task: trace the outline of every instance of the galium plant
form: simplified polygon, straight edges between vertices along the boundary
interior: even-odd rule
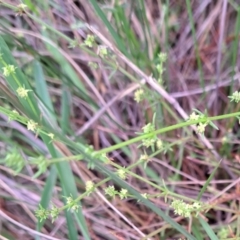
[[[151,148],[154,153],[155,149],[162,150],[166,146],[161,139],[157,137],[155,125],[155,114],[152,123],[148,123],[142,127],[143,133],[137,133],[141,136],[147,136],[142,139],[142,143],[139,147]],[[60,209],[55,206],[48,210],[40,206],[35,215],[42,221],[51,216],[53,222],[61,212],[65,208],[71,211],[78,211],[80,206],[79,203],[80,198],[75,200],[70,196],[66,196],[66,205]],[[196,202],[192,204],[185,203],[181,200],[172,200],[171,206],[176,214],[186,217],[189,217],[193,215],[197,216],[202,209],[202,205]],[[216,125],[209,119],[206,112],[204,114],[198,110],[194,109],[193,113],[189,117],[188,121],[189,123],[198,121],[197,126],[198,133],[203,134],[207,125],[210,125],[216,129],[217,129]],[[23,117],[15,110],[12,111],[8,111],[9,116],[9,120],[17,120],[24,123],[29,131],[38,132],[44,132],[44,129],[36,122],[34,120]],[[17,166],[17,172],[21,171],[25,164],[25,162],[16,150],[14,152],[6,157],[6,165],[10,167],[13,166]],[[121,199],[125,199],[130,196],[127,189],[122,188],[120,191],[115,190],[115,186],[111,185],[105,189],[105,194],[113,198],[117,196]],[[38,158],[33,159],[32,164],[36,164],[39,169],[35,176],[36,177],[45,172],[50,163],[42,155]],[[95,152],[93,148],[90,146],[85,148],[85,153],[90,155],[92,159],[96,159],[100,160],[104,163],[109,163],[109,160],[105,153],[101,153]],[[132,174],[126,168],[121,166],[117,169],[116,173],[121,179],[126,180],[128,174]],[[33,91],[24,87],[19,87],[16,91],[18,96],[25,99],[28,97],[28,92]],[[86,196],[94,192],[95,186],[92,181],[86,181]],[[15,74],[15,67],[12,65],[8,65],[10,66],[3,69],[3,75],[7,77],[12,74]],[[142,88],[135,93],[135,100],[139,102],[144,99],[144,93]],[[145,162],[145,167],[150,158],[146,153],[140,157],[140,162]],[[95,167],[94,161],[90,160],[87,167],[94,170]],[[94,39],[89,37],[88,37],[86,45],[90,47],[93,45],[89,41]],[[52,141],[54,138],[54,134],[45,132],[45,133]],[[151,198],[151,195],[142,192],[142,196],[146,199]],[[164,194],[166,202],[166,197],[172,193],[167,190]],[[237,95],[234,92],[233,96],[235,100]],[[101,57],[104,57],[105,53],[104,50]],[[14,161],[10,160],[14,158]]]
[[[133,168],[144,162],[145,168],[147,163],[151,160],[151,156],[146,153],[150,147],[154,154],[171,150],[171,146],[158,137],[159,134],[175,129],[185,127],[196,124],[197,132],[202,135],[204,134],[207,126],[211,126],[216,129],[219,128],[212,122],[225,117],[239,117],[239,113],[232,114],[227,116],[208,117],[207,112],[203,113],[195,109],[186,122],[180,123],[166,128],[156,129],[155,118],[155,114],[152,122],[142,127],[142,132],[138,133],[138,137],[129,140],[99,151],[95,151],[91,146],[85,146],[82,156],[73,156],[71,160],[79,161],[89,157],[87,165],[89,169],[95,169],[99,162],[107,169],[109,165],[115,167],[115,182],[119,181],[126,182],[129,177],[133,177],[154,187],[159,192],[156,194],[141,193],[142,198],[146,200],[156,197],[164,197],[166,204],[171,199],[171,206],[175,213],[186,218],[193,216],[197,217],[202,211],[204,207],[202,203],[193,199],[187,199],[182,196],[172,192],[164,186],[159,186],[146,179],[133,173]],[[94,194],[95,189],[103,190],[106,197],[118,197],[122,200],[135,197],[130,192],[131,188],[121,188],[117,191],[115,185],[111,184],[104,188],[102,185],[112,179],[109,177],[95,184],[92,180],[85,181],[85,192],[75,198],[71,194],[64,196],[65,204],[62,208],[53,205],[48,209],[40,205],[35,213],[39,220],[43,222],[51,216],[53,222],[57,219],[58,215],[65,209],[73,213],[81,212],[81,205],[80,201],[91,194]],[[16,110],[8,111],[0,107],[0,111],[8,115],[10,121],[17,121],[25,125],[27,130],[45,137],[48,136],[48,143],[53,150],[53,144],[55,140],[64,143],[69,139],[57,137],[53,132],[49,132],[45,125],[35,119],[30,118]],[[144,152],[138,161],[130,166],[122,166],[110,161],[106,154],[115,149],[119,149],[131,143],[135,143],[140,141],[139,152]],[[18,86],[14,89],[16,96],[30,105],[32,104],[29,95],[34,95],[34,90],[27,87],[29,85],[19,84],[16,68],[14,64],[8,64],[3,53],[1,58],[2,70],[2,75],[7,79],[13,76]],[[66,37],[71,47],[79,47],[86,48],[101,59],[102,63],[110,65],[116,63],[113,61],[112,63],[108,62],[109,50],[108,46],[102,45],[98,46],[93,35],[87,35],[83,44],[70,40]],[[20,172],[24,167],[26,161],[22,158],[19,150],[14,150],[5,157],[5,165],[16,169],[16,172]],[[38,166],[39,171],[34,175],[37,177],[41,174],[47,171],[48,166],[61,162],[60,158],[46,159],[42,156],[33,158],[30,157],[28,162]],[[160,85],[163,85],[164,64],[166,60],[166,54],[161,52],[158,56],[159,62],[156,67],[159,76],[157,80]],[[134,93],[134,100],[138,103],[146,99],[145,89],[142,87]],[[16,9],[19,14],[27,13],[26,5],[20,4]],[[232,96],[229,96],[230,100],[239,103],[239,93],[235,92]],[[97,68],[97,64],[90,62],[89,67]],[[188,236],[184,230],[175,223],[174,226],[182,231]],[[159,214],[159,216],[164,216],[166,220],[166,215]],[[44,27],[49,29],[49,25]],[[116,70],[119,66],[114,66]],[[66,157],[64,161],[69,161]],[[68,189],[65,185],[63,189]],[[74,146],[73,142],[69,142]]]

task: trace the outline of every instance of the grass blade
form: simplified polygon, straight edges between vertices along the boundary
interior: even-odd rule
[[[200,217],[198,217],[200,223],[206,232],[208,236],[209,236],[211,240],[218,240],[218,238],[211,228],[207,222],[205,222],[205,220]]]
[[[212,179],[213,179],[214,175],[219,167],[219,166],[221,163],[221,161],[219,161],[219,162],[214,169],[210,175],[206,182],[203,186],[199,194],[198,195],[197,200],[199,201],[201,198],[207,187]]]

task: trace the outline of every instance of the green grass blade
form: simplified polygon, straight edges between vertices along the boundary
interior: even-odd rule
[[[85,238],[84,239],[88,240],[92,240],[91,239],[88,233],[88,229],[83,227],[81,229],[83,236],[85,236]],[[75,212],[74,214],[75,218],[79,226],[82,226],[82,223],[81,223],[79,218]]]
[[[67,221],[67,225],[69,234],[68,235],[70,240],[76,240],[78,239],[78,235],[76,229],[74,225],[74,220],[72,214],[72,213],[67,210],[63,211],[65,212],[65,216]],[[88,239],[87,237],[86,239]]]
[[[57,176],[57,172],[55,166],[52,166],[50,170],[49,175],[46,181],[43,192],[42,192],[40,204],[45,209],[49,207],[49,204],[52,196],[52,192],[54,187],[56,183]],[[44,221],[40,222],[39,220],[36,227],[36,230],[40,232],[44,224]],[[35,238],[38,239],[40,238]]]
[[[207,222],[200,217],[198,217],[200,223],[206,232],[208,236],[211,240],[219,240],[218,238],[211,228]]]
[[[50,95],[48,91],[48,87],[46,82],[41,64],[37,61],[35,59],[33,68],[34,70],[34,76],[36,87],[36,92],[39,98],[45,107],[47,109],[43,109],[45,110],[47,115],[50,119],[49,119],[50,121],[48,122],[52,122],[56,125],[57,124],[55,114],[54,108],[52,102]]]
[[[70,128],[70,124],[69,126],[70,120],[69,122],[70,116],[70,110],[69,106],[71,106],[70,100],[69,97],[69,93],[67,89],[67,87],[63,86],[62,92],[61,109],[61,128],[63,132],[63,133],[67,133]]]
[[[219,161],[219,162],[214,169],[210,175],[206,182],[203,186],[199,194],[198,195],[197,200],[199,201],[201,198],[207,187],[212,179],[213,179],[214,175],[219,167],[219,166],[221,163],[221,161]]]
[[[64,195],[68,197],[72,195],[74,199],[78,196],[76,185],[74,179],[69,163],[63,162],[58,164],[57,165],[58,173],[60,181],[64,191]],[[80,228],[82,232],[84,239],[89,239],[89,235],[88,230],[84,216],[82,212],[81,207],[78,212],[75,216],[77,219],[77,223],[81,224],[80,225]],[[74,238],[70,238],[71,240],[74,239],[78,239],[77,235],[74,234],[76,234],[75,229],[73,214],[71,214],[67,211],[65,211],[65,214],[67,221],[68,226],[72,226],[69,230],[69,236],[75,236]],[[74,230],[73,228],[74,225]]]
[[[197,240],[204,240],[204,238],[203,238],[199,228],[199,224],[193,223],[192,227],[192,231]]]
[[[85,92],[87,91],[84,85],[80,80],[79,82],[79,78],[78,76],[72,67],[60,52],[57,45],[54,46],[49,43],[45,41],[46,48],[47,48],[49,52],[53,55],[54,59],[58,62],[60,68],[61,65],[61,67],[64,72],[74,84],[75,86],[83,92]],[[44,35],[46,39],[49,39],[48,33],[46,31],[42,31],[43,37]]]

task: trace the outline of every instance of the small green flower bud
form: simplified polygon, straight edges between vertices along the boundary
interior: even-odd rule
[[[13,168],[16,172],[17,173],[21,171],[25,165],[25,161],[21,154],[19,153],[18,149],[14,148],[15,149],[11,149],[11,150],[6,156],[5,161],[5,165],[8,167]]]
[[[28,97],[28,92],[33,91],[31,90],[26,89],[23,87],[19,87],[16,91],[18,95],[20,98],[24,98]]]
[[[34,122],[33,120],[29,120],[27,123],[27,129],[32,131],[35,132],[37,128],[38,124],[39,123]]]
[[[115,197],[115,196],[117,193],[117,191],[116,191],[114,186],[110,186],[104,189],[106,195],[109,195],[111,197]]]
[[[86,191],[92,191],[94,188],[94,183],[92,181],[88,181],[87,180],[86,185],[85,189],[86,187]]]
[[[134,99],[137,103],[141,102],[144,98],[144,93],[143,89],[137,89],[139,90],[135,91],[134,95]]]
[[[60,213],[60,210],[54,205],[53,205],[49,212],[50,215],[52,219],[52,223],[56,220]]]
[[[122,179],[124,179],[122,180],[126,179],[126,170],[124,166],[123,168],[119,168],[117,171],[117,175]]]
[[[159,53],[158,55],[160,63],[161,62],[165,62],[167,59],[167,54],[165,53]]]
[[[97,51],[98,55],[102,58],[104,58],[108,55],[108,51],[106,46],[99,46],[98,49],[98,53]]]
[[[128,190],[126,189],[121,189],[121,191],[119,193],[120,198],[122,199],[127,198]]]
[[[94,43],[95,43],[95,37],[92,35],[87,35],[87,37],[85,41],[84,40],[84,44],[90,48],[92,48]]]
[[[157,149],[159,149],[159,150],[163,148],[163,144],[162,140],[158,139],[156,143]]]
[[[68,48],[74,48],[78,46],[79,44],[78,40],[72,40],[69,45]]]
[[[240,92],[236,91],[231,95],[233,96],[228,96],[229,99],[230,97],[230,102],[235,101],[236,103],[240,102]]]
[[[22,3],[18,5],[17,4],[17,8],[23,10],[21,11],[25,11],[27,9],[27,5],[26,5]]]
[[[197,132],[200,134],[204,134],[206,126],[208,125],[204,123],[199,123],[197,127]]]
[[[155,128],[153,124],[151,123],[149,123],[143,127],[142,128],[144,134],[150,133],[156,130],[155,129]]]
[[[147,148],[154,146],[154,145],[156,141],[156,139],[152,138],[146,138],[148,139],[143,139],[142,141],[142,145],[146,147]]]
[[[40,204],[39,207],[35,212],[35,215],[39,220],[41,223],[42,221],[47,219],[49,215],[49,211],[46,209],[44,209]]]
[[[73,212],[77,212],[79,208],[80,207],[78,203],[76,203],[74,199],[73,200],[72,196],[68,196],[70,197],[66,197],[66,204],[68,208],[68,210],[71,210]]]
[[[146,154],[140,156],[140,161],[148,161],[149,160],[149,156]]]
[[[199,115],[194,112],[189,116],[188,122],[189,121],[194,121],[199,119],[201,117]]]

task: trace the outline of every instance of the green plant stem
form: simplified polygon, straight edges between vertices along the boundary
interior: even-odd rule
[[[142,135],[120,143],[97,151],[97,153],[102,154],[111,152],[114,150],[120,149],[125,146],[138,142],[146,138],[148,138],[155,135],[171,131],[177,129],[200,123],[202,122],[206,122],[206,120],[213,121],[230,118],[232,117],[236,117],[240,115],[240,112],[237,112],[233,113],[227,114],[211,117],[205,118],[193,121],[187,121],[170,126],[160,129],[154,131],[150,133],[144,134]],[[6,112],[4,108],[0,107],[0,112],[1,110],[4,114]]]
[[[120,143],[98,151],[98,153],[106,153],[111,152],[114,150],[119,149],[123,147],[140,141],[146,138],[148,138],[152,136],[170,131],[188,126],[200,123],[206,121],[206,119],[200,119],[202,120],[191,121],[187,121],[163,128],[150,133],[144,134],[142,135]],[[226,114],[213,117],[208,117],[207,119],[210,121],[214,121],[228,118],[240,116],[240,112],[236,112],[234,113]]]

